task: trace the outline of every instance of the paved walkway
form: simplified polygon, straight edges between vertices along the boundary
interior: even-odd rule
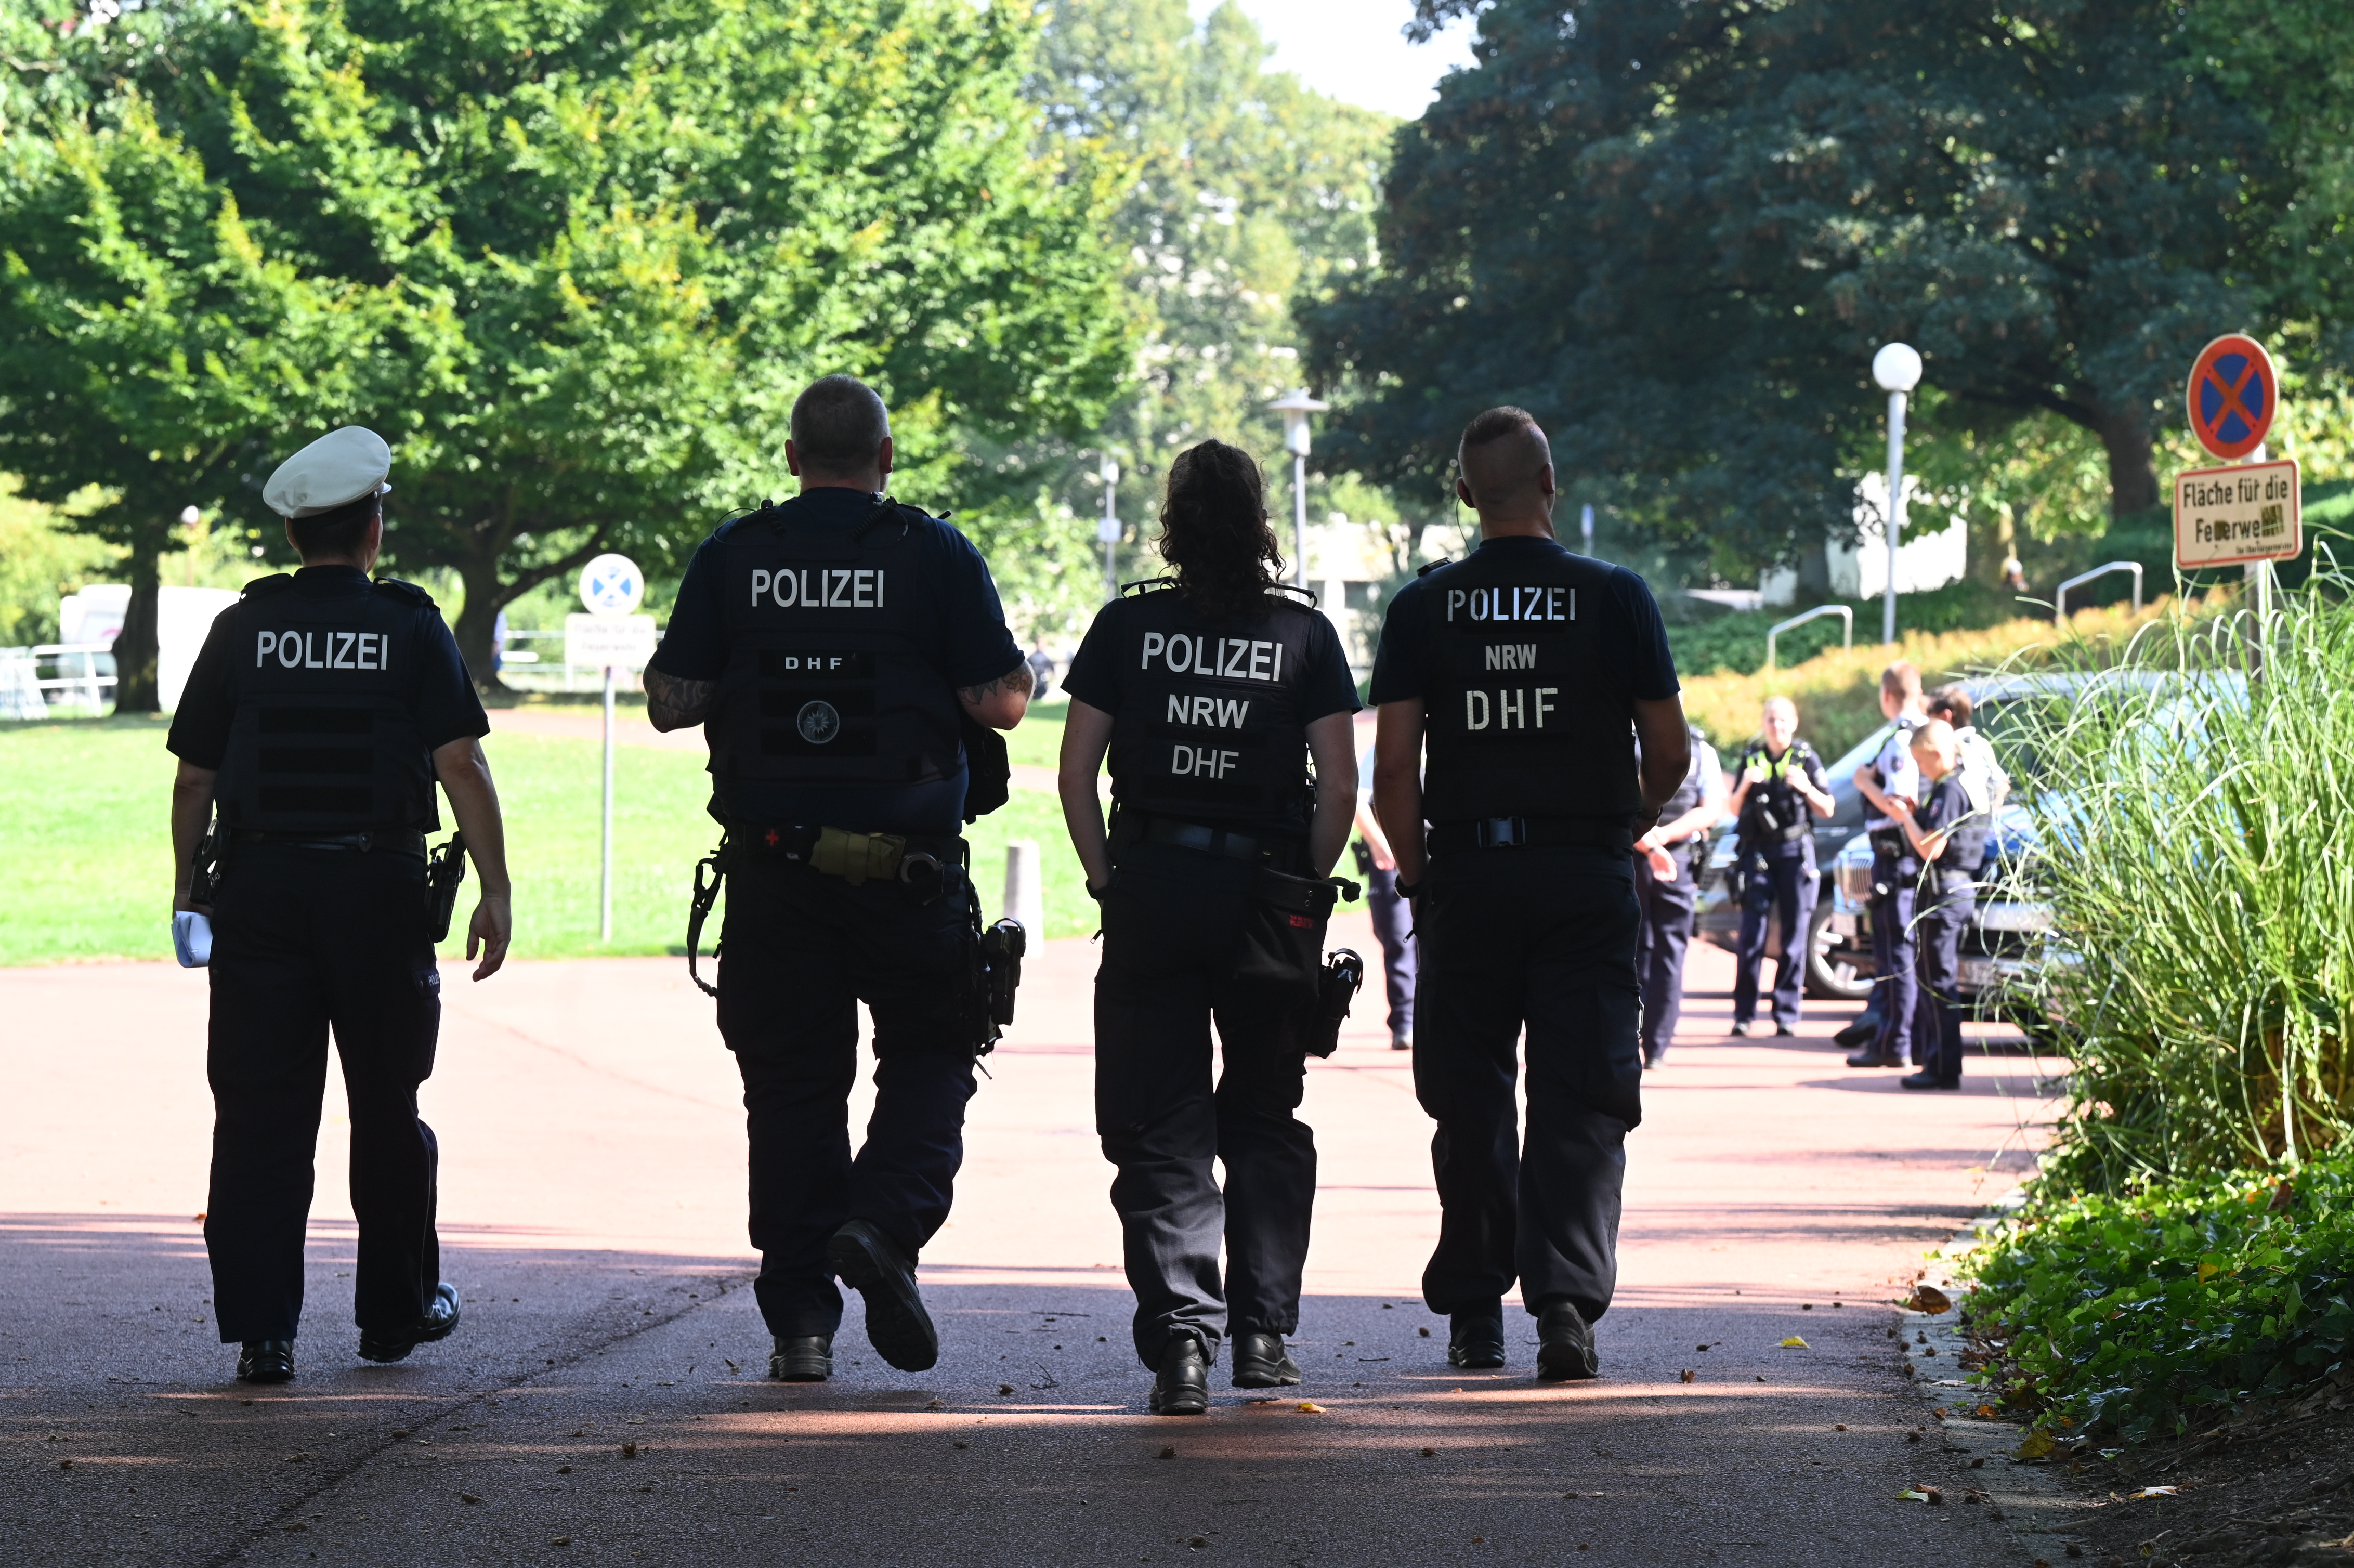
[[[1452,1372],[1416,1285],[1436,1228],[1425,1118],[1370,1007],[1310,1084],[1322,1181],[1299,1352],[1310,1379],[1295,1398],[1267,1400],[1225,1389],[1205,1419],[1147,1416],[1089,1107],[1087,943],[1061,942],[1034,965],[1019,1025],[974,1103],[960,1204],[922,1269],[946,1341],[934,1373],[897,1374],[865,1350],[854,1300],[829,1385],[769,1384],[742,1233],[741,1112],[708,1007],[673,960],[524,964],[478,988],[446,971],[447,1024],[427,1108],[442,1139],[445,1272],[462,1286],[468,1319],[457,1337],[388,1369],[354,1359],[341,1117],[323,1135],[302,1379],[274,1392],[235,1385],[210,1322],[200,1234],[207,1130],[201,976],[148,964],[0,970],[11,1091],[1,1148],[0,1559],[32,1563],[772,1562],[911,1565],[1214,1562],[1254,1564],[2030,1563],[1989,1509],[1896,1501],[1915,1478],[1959,1488],[1982,1475],[1927,1416],[1938,1391],[1904,1377],[1890,1302],[1932,1247],[2015,1178],[2038,1107],[2032,1062],[1976,1057],[1964,1096],[1903,1096],[1891,1074],[1849,1073],[1815,1021],[1799,1041],[1724,1041],[1728,960],[1697,948],[1684,1044],[1647,1086],[1647,1124],[1632,1138],[1620,1302],[1601,1327],[1604,1381],[1564,1389],[1535,1384],[1525,1318],[1503,1374]]]

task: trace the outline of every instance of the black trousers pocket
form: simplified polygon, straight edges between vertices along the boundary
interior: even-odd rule
[[[1336,893],[1329,882],[1262,870],[1245,916],[1236,959],[1235,983],[1255,991],[1306,1006],[1312,1004],[1318,992],[1324,941]]]

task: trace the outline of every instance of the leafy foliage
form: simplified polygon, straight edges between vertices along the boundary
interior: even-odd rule
[[[2186,1431],[2201,1418],[2254,1396],[2294,1390],[2335,1369],[2354,1339],[2354,1163],[2333,1156],[2294,1172],[2244,1171],[2157,1184],[2125,1194],[2040,1199],[1987,1237],[1969,1264],[1977,1287],[1970,1301],[1979,1351],[1991,1364],[1979,1376],[1999,1388],[2006,1402],[2038,1412],[2041,1421],[2138,1440]]]
[[[2157,501],[2152,440],[2172,419],[2190,355],[2218,329],[2336,320],[2337,298],[2320,281],[2343,253],[2337,228],[2302,218],[2294,233],[2275,224],[2320,177],[2260,108],[2277,64],[2234,54],[2162,0],[2050,0],[1993,11],[1958,0],[1653,5],[1642,0],[1502,0],[1479,13],[1481,67],[1449,78],[1430,113],[1402,134],[1382,229],[1383,269],[1314,317],[1314,360],[1354,394],[1345,432],[1350,458],[1396,484],[1436,472],[1464,418],[1485,403],[1519,401],[1546,420],[1564,470],[1672,537],[1705,539],[1727,572],[1782,559],[1850,522],[1850,478],[1876,465],[1882,402],[1866,368],[1878,344],[1902,337],[1922,348],[1943,401],[1927,423],[1999,448],[2021,419],[2056,418],[2096,439],[2114,506],[2128,512]],[[2343,7],[2317,26],[2344,45]],[[1429,22],[1473,6],[1429,0]],[[2315,351],[2340,358],[2336,338],[2314,329]]]

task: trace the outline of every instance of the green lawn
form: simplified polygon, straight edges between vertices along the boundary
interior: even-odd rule
[[[0,964],[16,965],[107,957],[166,958],[171,874],[167,811],[172,765],[160,719],[128,718],[0,727],[0,849],[9,871],[0,881]],[[597,742],[493,734],[485,743],[505,808],[515,884],[518,957],[654,954],[682,949],[693,865],[716,841],[701,758],[692,753],[623,747],[617,757],[615,941],[597,942],[600,748]],[[1044,853],[1048,936],[1085,935],[1094,929],[1094,911],[1052,795],[1018,789],[1008,806],[968,829],[986,916],[998,916],[1006,842],[1032,838]],[[1061,718],[1048,710],[1013,735],[1014,760],[1052,766]]]

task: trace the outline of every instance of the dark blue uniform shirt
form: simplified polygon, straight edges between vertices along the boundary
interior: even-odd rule
[[[920,595],[921,612],[910,620],[921,656],[953,688],[977,686],[1003,676],[1024,659],[1004,620],[1002,604],[986,564],[972,545],[949,524],[934,520],[913,530],[898,547],[908,558],[907,588],[895,572],[892,592]],[[856,832],[950,835],[960,832],[969,771],[962,767],[943,780],[884,789],[714,779],[720,807],[728,816],[757,821],[835,826]],[[716,682],[730,661],[722,599],[722,540],[737,523],[730,522],[703,542],[691,560],[652,667],[677,679]],[[867,515],[875,499],[869,492],[820,486],[787,502],[799,524],[847,534]]]

